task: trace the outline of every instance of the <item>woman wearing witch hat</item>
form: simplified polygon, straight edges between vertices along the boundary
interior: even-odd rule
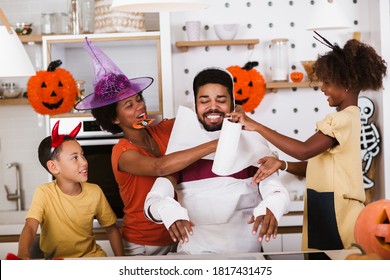
[[[103,129],[115,134],[123,132],[123,138],[114,146],[112,154],[112,168],[120,190],[120,194],[124,204],[124,216],[121,230],[126,255],[147,255],[166,254],[174,250],[175,246],[167,230],[164,225],[151,222],[145,217],[143,211],[145,199],[157,177],[167,175],[178,171],[216,150],[217,140],[212,141],[187,150],[165,155],[164,156],[174,121],[165,119],[154,125],[149,125],[154,121],[147,118],[147,110],[143,93],[153,82],[153,78],[145,77],[129,79],[121,71],[102,50],[86,39],[85,48],[92,58],[95,72],[94,91],[74,106],[79,110],[90,110],[98,123]]]

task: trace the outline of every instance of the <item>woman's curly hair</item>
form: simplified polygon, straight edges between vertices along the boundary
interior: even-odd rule
[[[320,80],[327,79],[336,85],[345,87],[345,88],[359,91],[372,90],[380,90],[383,86],[383,79],[386,75],[387,69],[387,63],[377,53],[374,48],[355,39],[352,39],[347,41],[343,49],[336,45],[332,46],[332,50],[323,55],[319,55],[313,67],[313,74],[317,76]]]

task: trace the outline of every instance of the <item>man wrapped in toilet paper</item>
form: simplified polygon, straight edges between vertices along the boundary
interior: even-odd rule
[[[260,252],[263,236],[267,242],[271,236],[276,237],[278,221],[286,212],[290,201],[288,192],[282,185],[276,172],[258,185],[252,184],[252,177],[256,172],[258,159],[272,154],[266,142],[259,134],[241,129],[241,124],[230,122],[226,116],[234,109],[233,86],[231,75],[223,69],[215,68],[208,68],[198,73],[194,80],[195,112],[185,107],[179,108],[167,150],[167,154],[192,147],[219,137],[217,152],[198,161],[172,176],[159,177],[155,182],[145,201],[144,212],[148,219],[157,223],[163,223],[169,231],[174,241],[178,241],[177,252],[189,254]]]

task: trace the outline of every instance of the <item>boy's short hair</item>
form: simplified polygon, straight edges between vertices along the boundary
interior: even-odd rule
[[[52,148],[52,138],[53,137],[49,136],[42,140],[38,148],[38,158],[42,166],[50,173],[52,173],[48,170],[47,166],[47,162],[50,160],[58,159],[59,153],[61,152],[62,148],[62,143],[56,148]],[[74,138],[68,135],[64,135],[64,140],[63,142],[71,140],[75,140]]]

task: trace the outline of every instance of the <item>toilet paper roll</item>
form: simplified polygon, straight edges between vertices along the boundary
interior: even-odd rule
[[[241,123],[234,123],[225,118],[223,122],[222,128],[216,152],[213,165],[212,170],[215,174],[222,175],[228,175],[233,166],[237,156],[241,132]]]

